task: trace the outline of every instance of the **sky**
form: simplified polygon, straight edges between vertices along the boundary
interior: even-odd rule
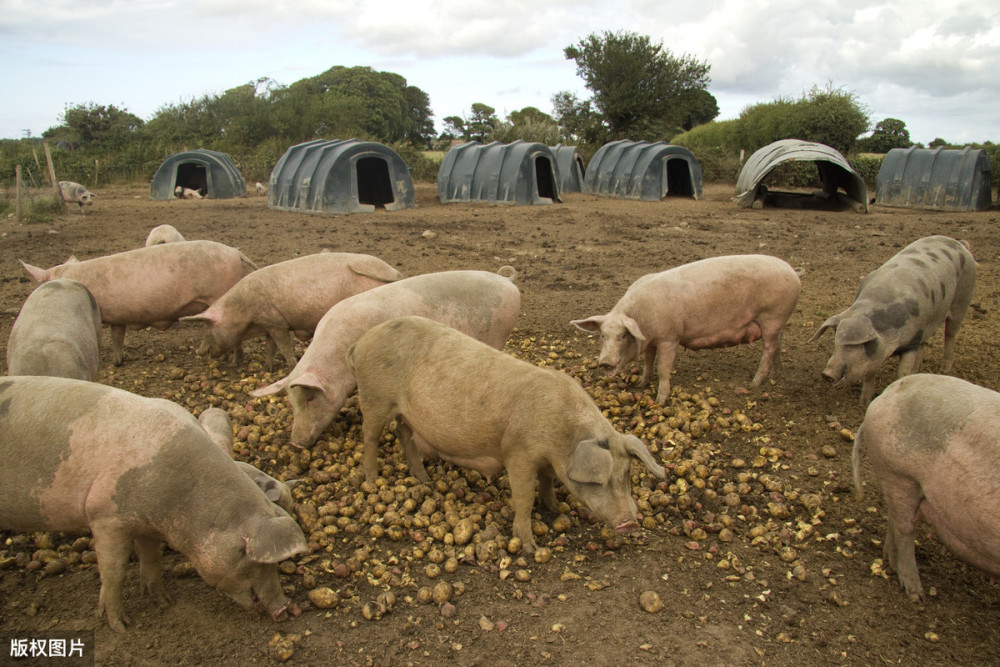
[[[338,65],[367,67],[397,73],[428,94],[438,131],[447,116],[470,117],[473,102],[494,107],[499,118],[530,105],[551,114],[553,93],[570,90],[583,100],[591,95],[563,50],[594,33],[629,31],[648,36],[677,56],[687,55],[710,65],[710,91],[720,104],[719,120],[735,119],[747,105],[783,98],[797,99],[817,85],[853,92],[875,123],[888,117],[903,120],[913,141],[926,144],[939,136],[951,143],[1000,141],[1000,0],[895,0],[886,2],[849,0],[544,0],[49,0],[0,0],[0,59],[6,66],[0,103],[0,138],[35,136],[58,124],[65,107],[85,104],[116,105],[148,121],[163,106],[185,102],[266,77],[285,86]]]

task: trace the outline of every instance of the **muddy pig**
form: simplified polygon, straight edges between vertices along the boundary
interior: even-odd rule
[[[70,278],[83,283],[93,295],[99,306],[103,323],[111,325],[114,363],[119,366],[124,360],[124,340],[127,327],[153,326],[159,329],[167,329],[183,316],[196,314],[209,306],[248,273],[258,268],[237,249],[211,241],[186,241],[151,246],[82,261],[71,260],[49,269],[42,269],[20,262],[39,284],[55,278]]]
[[[77,203],[79,207],[79,211],[83,214],[84,206],[89,206],[93,204],[92,200],[95,195],[86,189],[86,187],[78,183],[69,181],[59,181],[59,187],[61,196],[64,202],[69,203]]]
[[[308,549],[299,525],[285,512],[271,503],[251,480],[209,438],[196,419],[183,408],[167,400],[146,398],[102,384],[62,378],[15,376],[0,379],[0,460],[7,462],[0,477],[0,527],[16,531],[92,532],[101,582],[98,609],[114,630],[122,631],[129,622],[122,605],[122,586],[133,545],[139,557],[140,583],[161,606],[170,601],[160,576],[160,540],[188,558],[204,580],[246,608],[269,612],[276,621],[297,610],[282,592],[276,564]]]
[[[914,241],[862,280],[854,302],[848,309],[829,318],[814,335],[810,342],[817,340],[827,329],[835,328],[834,351],[821,375],[836,385],[863,382],[860,402],[865,406],[875,393],[875,377],[883,362],[891,356],[900,356],[898,376],[919,372],[925,343],[943,323],[945,340],[940,373],[950,373],[953,362],[955,339],[972,299],[976,275],[976,262],[966,246],[957,240],[943,236],[931,236]]]
[[[873,473],[884,495],[888,514],[884,555],[911,601],[923,600],[924,594],[917,568],[914,547],[915,524],[921,518],[932,526],[944,544],[962,560],[994,575],[1000,575],[1000,527],[997,522],[997,510],[1000,506],[1000,449],[996,444],[1000,434],[1000,394],[951,376],[916,374],[896,380],[868,406],[866,416],[856,435],[853,453],[854,481],[859,501],[863,496],[860,478],[860,450],[867,450]]]
[[[300,257],[264,267],[246,276],[202,313],[184,318],[184,320],[204,323],[207,327],[198,354],[218,357],[240,346],[241,341],[256,336],[266,335],[266,368],[271,371],[275,346],[282,353],[290,370],[297,363],[289,333],[293,330],[299,339],[306,340],[312,335],[318,323],[331,307],[345,298],[401,278],[400,272],[380,259],[366,254],[325,252]]]
[[[294,503],[291,491],[292,482],[284,483],[274,478],[248,463],[234,459],[236,464],[264,493],[267,498],[290,514],[294,508]],[[233,459],[233,437],[232,423],[228,413],[221,408],[211,407],[203,411],[198,418],[199,422],[214,443]]]
[[[167,224],[163,224],[153,228],[148,235],[145,244],[146,247],[167,243],[186,241],[182,234],[175,228],[171,225]]]
[[[662,272],[643,276],[634,282],[608,314],[570,322],[584,331],[600,332],[602,341],[599,363],[612,375],[619,373],[641,354],[645,354],[645,366],[639,385],[644,388],[650,381],[655,360],[659,381],[656,401],[664,405],[670,394],[670,376],[678,346],[693,350],[733,346],[763,339],[763,355],[752,383],[759,386],[767,376],[779,372],[781,364],[780,348],[783,329],[796,305],[801,282],[795,271],[784,260],[764,255],[736,255],[703,259]]]
[[[294,414],[290,442],[297,447],[309,447],[333,420],[356,384],[345,364],[345,352],[368,329],[386,320],[405,315],[421,315],[441,322],[497,348],[502,348],[515,324],[520,308],[520,292],[512,281],[515,272],[505,267],[507,277],[484,271],[450,271],[418,275],[372,289],[339,302],[329,310],[317,326],[313,340],[290,374],[277,382],[252,392],[256,398],[286,390]]]
[[[366,479],[373,482],[378,473],[377,446],[385,424],[398,417],[398,433],[413,475],[425,482],[428,478],[420,456],[441,458],[491,477],[507,470],[514,510],[513,532],[530,554],[536,549],[530,524],[536,483],[547,510],[557,511],[552,478],[560,480],[567,489],[619,533],[637,530],[637,507],[631,493],[630,460],[635,456],[662,480],[664,471],[637,437],[617,432],[578,381],[564,373],[519,360],[438,322],[414,316],[391,319],[367,331],[347,353],[347,363],[357,380],[359,406],[363,415],[364,463]]]
[[[95,299],[83,284],[70,279],[58,279],[40,285],[26,299],[11,329],[6,350],[8,375],[36,375],[64,377],[92,381],[96,378],[99,364],[99,345],[101,329],[100,313]]]

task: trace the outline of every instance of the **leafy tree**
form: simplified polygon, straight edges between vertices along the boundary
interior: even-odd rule
[[[518,140],[537,142],[549,145],[561,143],[563,138],[558,125],[553,117],[531,106],[509,113],[504,122],[500,123],[490,137],[494,140],[509,143]]]
[[[116,147],[129,140],[144,124],[143,120],[124,109],[120,109],[113,105],[98,105],[92,102],[90,103],[66,107],[61,115],[64,125],[72,130],[80,142],[86,144],[103,144],[107,147]]]
[[[467,125],[465,119],[459,116],[448,116],[443,119],[444,129],[441,135],[440,139],[461,139],[468,141],[469,137]]]
[[[893,118],[887,118],[877,123],[870,137],[859,140],[859,149],[866,152],[879,153],[885,153],[894,148],[907,148],[912,145],[909,133],[903,121]]]
[[[687,107],[700,101],[688,94],[696,90],[705,90],[709,82],[709,65],[688,55],[675,56],[659,42],[654,44],[649,37],[623,31],[615,32],[606,31],[601,34],[592,34],[579,42],[564,49],[565,58],[576,61],[577,72],[593,95],[593,103],[607,125],[612,138],[657,139],[677,132],[692,115]]]
[[[568,91],[561,91],[552,96],[552,101],[555,119],[563,136],[568,141],[572,143],[600,146],[607,142],[609,135],[608,129],[599,113],[594,110],[590,100],[581,101],[575,94]]]
[[[471,107],[472,113],[471,117],[467,122],[466,126],[468,137],[471,140],[485,143],[489,141],[492,134],[499,125],[499,120],[496,115],[494,108],[482,103],[473,103]]]

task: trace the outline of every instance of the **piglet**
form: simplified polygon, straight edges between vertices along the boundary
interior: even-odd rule
[[[644,369],[639,385],[644,388],[650,381],[655,360],[659,380],[657,402],[665,404],[670,394],[670,376],[678,346],[694,350],[733,346],[763,340],[763,354],[752,384],[759,386],[765,378],[778,372],[781,365],[780,346],[784,327],[796,305],[800,289],[800,280],[794,269],[781,259],[764,255],[735,255],[703,259],[662,272],[643,276],[634,282],[608,314],[570,322],[586,332],[600,332],[602,341],[599,363],[613,376],[642,354],[646,355]]]
[[[506,469],[514,508],[513,532],[529,554],[537,549],[530,525],[537,479],[543,504],[552,512],[557,508],[552,479],[559,479],[571,493],[621,534],[638,529],[636,504],[631,494],[630,460],[634,456],[661,480],[666,474],[639,438],[617,432],[578,381],[566,374],[517,359],[448,326],[422,317],[409,316],[389,320],[370,329],[347,351],[347,364],[357,381],[359,406],[363,415],[364,465],[367,481],[377,478],[377,444],[388,421],[398,419],[397,431],[412,472],[421,481],[429,481],[420,456],[444,459],[493,477]]]
[[[124,360],[124,340],[127,327],[151,326],[166,330],[181,317],[203,311],[247,274],[256,269],[256,265],[238,250],[217,242],[200,240],[160,244],[82,261],[73,259],[48,269],[43,269],[21,262],[28,273],[40,284],[56,278],[68,278],[82,282],[97,300],[103,323],[111,325],[114,363],[119,366]]]
[[[268,612],[276,621],[297,610],[281,589],[276,563],[308,550],[304,535],[294,519],[272,503],[213,441],[190,413],[168,400],[147,398],[101,384],[71,379],[14,375],[0,379],[0,460],[7,462],[0,478],[0,528],[18,531],[92,532],[101,583],[98,611],[115,631],[123,631],[129,622],[122,603],[122,586],[132,546],[138,554],[141,586],[161,605],[170,602],[160,576],[160,541],[186,556],[205,580],[244,607]]]
[[[517,273],[505,267],[503,276],[485,271],[449,271],[418,275],[368,290],[337,303],[323,317],[317,326],[312,343],[286,378],[252,392],[251,396],[260,397],[286,390],[294,414],[290,443],[300,448],[310,446],[333,420],[356,385],[353,377],[346,367],[345,353],[369,328],[394,317],[405,315],[421,315],[451,326],[496,348],[502,348],[515,324],[520,308],[520,293],[513,280]]]
[[[815,341],[828,329],[835,328],[834,351],[822,373],[823,377],[836,385],[863,382],[860,400],[866,406],[875,392],[875,377],[883,362],[892,356],[900,356],[898,376],[919,372],[925,343],[944,323],[944,346],[940,372],[949,373],[953,364],[955,339],[972,299],[976,276],[976,263],[969,249],[961,242],[945,236],[929,236],[913,242],[863,279],[854,302],[848,309],[827,319],[809,342]]]
[[[255,336],[267,336],[265,359],[267,371],[272,369],[275,346],[282,353],[290,369],[297,363],[289,333],[293,330],[299,339],[306,340],[313,334],[319,322],[331,307],[343,299],[401,278],[399,271],[375,256],[352,253],[324,252],[304,256],[266,266],[246,276],[203,312],[182,319],[205,324],[205,332],[198,354],[219,357],[234,349],[239,350],[242,341]]]
[[[8,375],[39,375],[64,377],[92,381],[96,379],[99,365],[99,347],[101,320],[99,308],[93,296],[82,283],[68,279],[56,279],[38,286],[25,301],[10,331],[6,353]]]
[[[930,524],[945,545],[964,561],[994,575],[1000,575],[1000,526],[996,520],[1000,501],[1000,394],[951,376],[915,374],[896,380],[870,404],[856,435],[853,452],[853,474],[859,502],[864,497],[860,477],[860,454],[866,449],[874,476],[882,491],[889,512],[883,553],[908,597],[915,602],[923,599],[924,593],[917,568],[914,547],[914,533],[919,518]]]

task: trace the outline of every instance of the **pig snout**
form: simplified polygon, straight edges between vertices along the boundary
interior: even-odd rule
[[[638,521],[633,519],[634,520],[628,520],[615,526],[615,532],[618,534],[629,534],[638,531],[639,527]]]

